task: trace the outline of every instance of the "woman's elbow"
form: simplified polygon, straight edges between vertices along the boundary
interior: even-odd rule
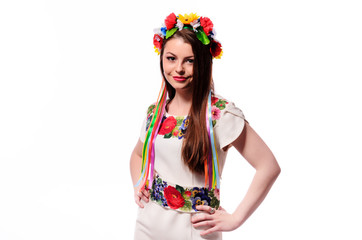
[[[276,178],[280,175],[281,171],[281,168],[275,159],[275,162],[271,168],[271,174]]]
[[[267,175],[271,178],[275,179],[280,175],[281,171],[281,169],[278,163],[275,158],[273,160],[269,161],[267,161],[267,163],[261,167],[262,172]]]

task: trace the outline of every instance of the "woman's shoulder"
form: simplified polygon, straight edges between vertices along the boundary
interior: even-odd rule
[[[211,99],[211,103],[212,107],[211,112],[212,110],[212,117],[214,127],[220,120],[224,119],[228,122],[232,117],[244,118],[244,114],[243,113],[233,102],[222,96],[218,94],[214,94]]]
[[[218,143],[219,141],[220,148],[226,150],[229,145],[240,135],[244,127],[245,123],[245,118],[243,112],[229,99],[227,99],[219,95],[215,94],[212,100],[211,115],[212,113],[212,121],[215,131],[215,135],[217,138]]]

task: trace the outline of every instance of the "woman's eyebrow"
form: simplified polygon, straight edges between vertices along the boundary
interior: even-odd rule
[[[192,55],[184,57],[185,59],[188,58],[194,58],[194,55]],[[166,54],[170,54],[174,56],[178,56],[174,54],[175,53],[170,52],[166,52]]]
[[[166,52],[166,54],[170,54],[174,56],[177,56],[171,52]]]

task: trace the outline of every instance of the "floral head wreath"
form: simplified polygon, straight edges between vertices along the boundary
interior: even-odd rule
[[[212,22],[209,18],[205,17],[200,17],[194,13],[182,15],[180,13],[177,17],[173,12],[168,16],[167,16],[162,27],[154,30],[155,34],[153,40],[155,52],[159,54],[162,48],[164,39],[168,39],[178,30],[189,29],[194,31],[198,39],[205,45],[210,45],[210,51],[213,58],[220,59],[223,53],[221,43],[216,40],[215,37],[216,34]]]

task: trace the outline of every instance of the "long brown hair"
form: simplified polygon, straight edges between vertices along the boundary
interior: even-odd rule
[[[192,172],[203,174],[204,172],[204,162],[211,150],[206,125],[206,113],[209,90],[213,91],[212,68],[212,56],[210,52],[210,45],[205,45],[198,39],[193,31],[189,29],[182,29],[181,31],[177,31],[172,37],[164,41],[160,56],[160,62],[161,72],[166,83],[166,87],[170,101],[174,98],[176,91],[165,79],[163,67],[163,59],[164,48],[168,40],[175,38],[179,38],[183,39],[185,43],[189,43],[192,47],[194,56],[193,71],[193,80],[191,83],[192,99],[192,103],[189,115],[189,122],[183,143],[182,150],[182,156],[185,163]]]

